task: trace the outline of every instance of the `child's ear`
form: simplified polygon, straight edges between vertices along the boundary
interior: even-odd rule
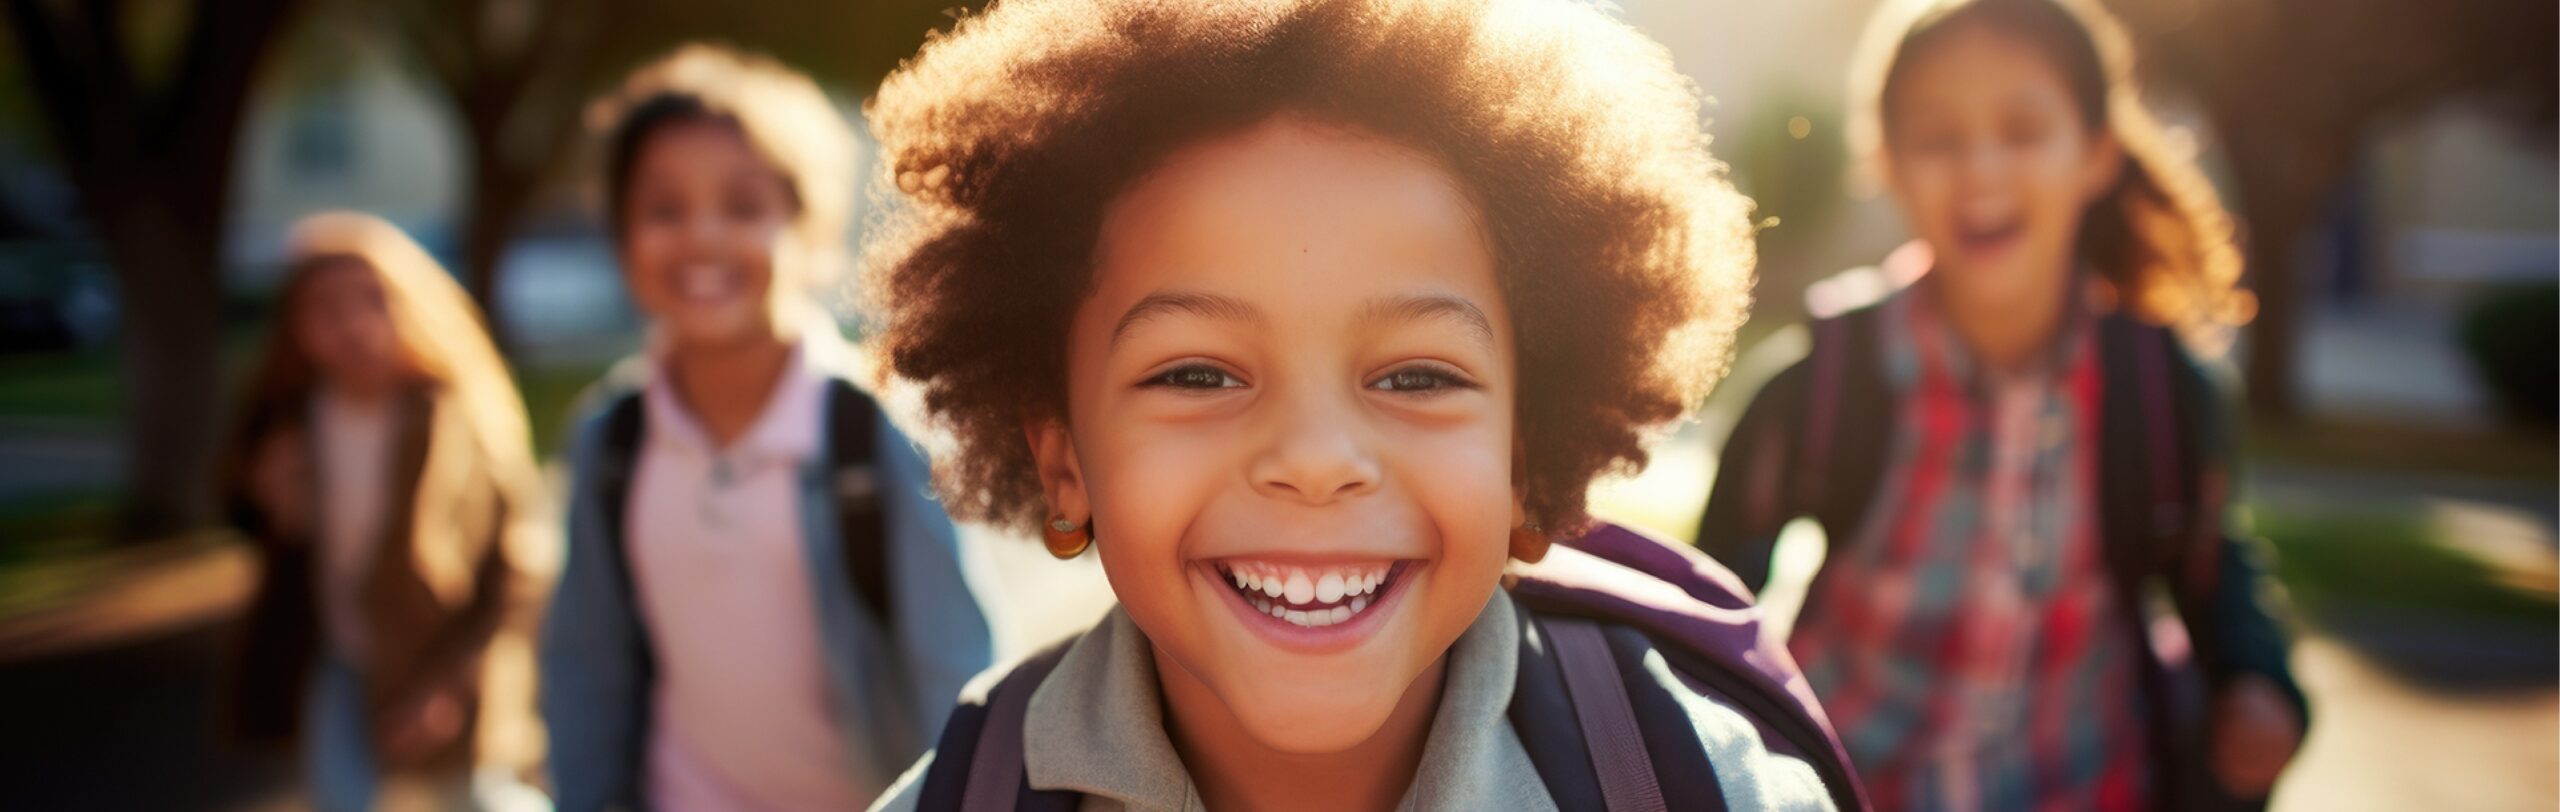
[[[1513,509],[1508,547],[1510,557],[1526,563],[1536,563],[1544,558],[1552,543],[1543,530],[1531,523],[1526,507],[1527,476],[1525,444],[1515,438],[1512,466],[1513,474]]]
[[[1526,506],[1527,476],[1525,443],[1515,436],[1511,465],[1512,478],[1512,507],[1511,526],[1517,528],[1525,525],[1528,521]]]
[[[2112,133],[2103,128],[2093,133],[2083,169],[2083,192],[2084,204],[2093,204],[2111,194],[2120,183],[2127,159],[2123,146]]]
[[[1051,418],[1027,418],[1024,423],[1025,435],[1035,459],[1035,466],[1049,509],[1047,519],[1063,519],[1080,526],[1091,518],[1091,507],[1071,433],[1062,420]]]

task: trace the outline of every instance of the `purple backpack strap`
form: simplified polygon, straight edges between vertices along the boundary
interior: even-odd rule
[[[1613,812],[1668,812],[1665,800],[1622,676],[1598,626],[1586,620],[1558,618],[1541,621],[1556,646],[1565,681],[1607,809]]]
[[[965,697],[947,721],[918,793],[918,810],[966,810],[970,812],[1040,812],[1075,809],[1081,796],[1069,790],[1035,790],[1029,785],[1025,765],[1025,720],[1031,695],[1059,663],[1073,639],[1068,640],[1022,661],[981,697]]]
[[[1678,670],[1751,718],[1773,739],[1769,746],[1800,756],[1816,769],[1842,809],[1867,809],[1866,800],[1838,738],[1791,657],[1778,643],[1761,639],[1758,610],[1737,577],[1700,552],[1603,522],[1581,537],[1561,543],[1540,563],[1514,565],[1510,579],[1510,592],[1541,619],[1576,618],[1639,631]],[[1559,655],[1569,664],[1588,657],[1563,650],[1559,640]],[[1595,761],[1602,757],[1600,741],[1589,744]],[[1578,696],[1574,703],[1578,715],[1586,705]]]
[[[997,691],[991,696],[983,731],[971,763],[960,806],[962,812],[1013,812],[1024,773],[1024,724],[1028,703],[1035,685],[1006,686],[1014,689]]]

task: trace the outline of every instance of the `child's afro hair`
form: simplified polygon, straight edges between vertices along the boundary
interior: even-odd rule
[[[1515,325],[1526,504],[1532,521],[1556,535],[1585,526],[1587,487],[1603,471],[1641,469],[1648,431],[1681,418],[1722,372],[1748,305],[1752,252],[1748,202],[1732,189],[1707,150],[1698,95],[1663,48],[1588,4],[1555,0],[1210,0],[1003,0],[934,40],[884,83],[866,111],[881,149],[881,194],[892,202],[873,230],[864,264],[887,371],[920,384],[928,410],[959,444],[941,460],[940,491],[954,515],[1028,528],[1043,517],[1043,495],[1024,433],[1025,419],[1064,415],[1067,321],[1089,288],[1095,242],[1109,201],[1176,149],[1286,112],[1349,127],[1419,150],[1448,170],[1480,209]]]

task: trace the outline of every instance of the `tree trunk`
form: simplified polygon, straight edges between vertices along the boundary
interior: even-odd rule
[[[2299,347],[2300,269],[2293,267],[2296,257],[2294,245],[2301,235],[2266,233],[2251,242],[2246,258],[2253,280],[2251,285],[2260,306],[2250,329],[2245,378],[2249,405],[2253,413],[2272,422],[2290,422],[2300,414],[2297,376]],[[2253,215],[2251,222],[2264,222]]]
[[[122,212],[97,224],[111,257],[121,299],[120,330],[128,495],[117,534],[128,541],[161,538],[203,525],[212,517],[211,474],[224,409],[209,406],[220,403],[220,327],[219,218],[181,216],[169,210],[169,203],[139,198],[94,207]],[[179,200],[198,195],[172,195]]]
[[[516,335],[499,295],[500,262],[524,210],[532,184],[524,171],[504,165],[492,145],[482,144],[473,149],[472,189],[466,197],[461,252],[464,279],[492,338],[502,352],[512,352]]]
[[[119,289],[128,489],[118,535],[127,540],[156,538],[200,526],[212,517],[209,478],[219,418],[222,229],[240,117],[261,59],[296,7],[296,0],[242,0],[196,7],[173,66],[157,81],[136,75],[122,35],[123,4],[107,0],[70,4],[7,0],[8,21],[45,129],[75,187],[88,226],[107,251]]]
[[[2246,97],[2228,98],[2215,118],[2229,147],[2241,221],[2246,224],[2244,243],[2247,279],[2260,307],[2250,327],[2244,376],[2250,410],[2261,418],[2282,422],[2300,417],[2299,359],[2301,316],[2306,306],[2298,249],[2309,230],[2318,224],[2325,201],[2363,140],[2345,126],[2323,131],[2320,120],[2292,121],[2248,109]]]

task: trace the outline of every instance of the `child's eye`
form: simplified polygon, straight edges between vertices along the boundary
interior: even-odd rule
[[[1456,388],[1473,388],[1474,384],[1454,371],[1432,365],[1404,367],[1388,373],[1373,381],[1369,386],[1376,390],[1399,392],[1430,392]]]
[[[2007,146],[2016,149],[2031,148],[2042,143],[2046,136],[2046,128],[2039,123],[2012,123],[2005,128],[2004,134]]]
[[[1941,135],[1933,135],[1916,139],[1914,146],[1915,151],[1923,155],[1942,156],[1954,154],[1960,150],[1960,142],[1956,137]]]
[[[1142,386],[1190,390],[1211,390],[1241,387],[1243,383],[1225,371],[1212,366],[1193,364],[1170,369],[1143,382]]]

